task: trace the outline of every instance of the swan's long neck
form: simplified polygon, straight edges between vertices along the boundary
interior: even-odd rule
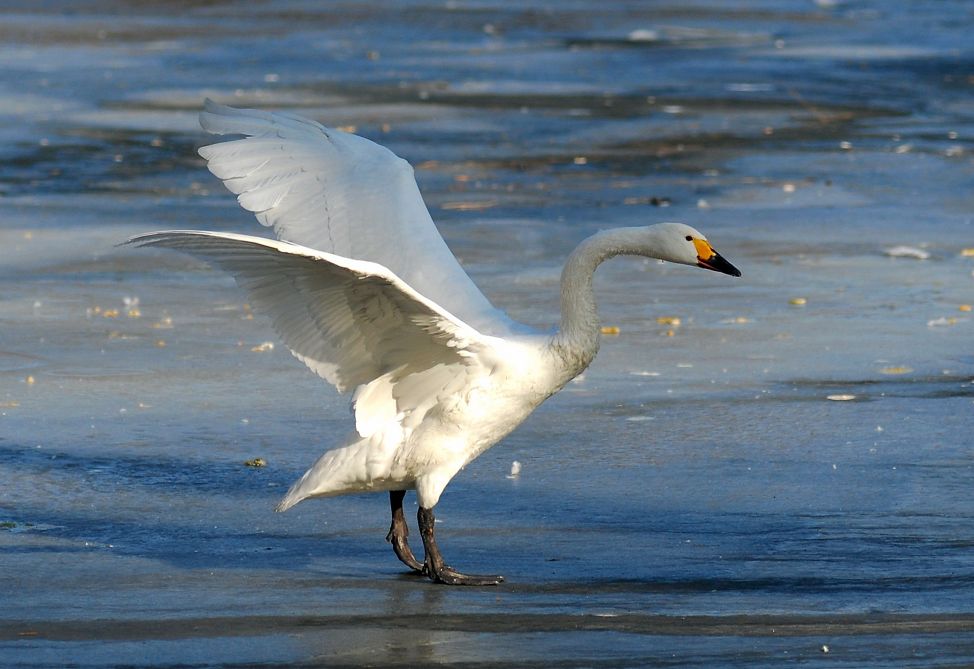
[[[618,228],[600,232],[584,240],[569,256],[561,276],[561,328],[551,341],[552,348],[573,367],[578,365],[577,373],[586,368],[598,351],[601,327],[597,312],[593,289],[593,279],[596,268],[605,260],[621,254],[647,255],[647,228]]]

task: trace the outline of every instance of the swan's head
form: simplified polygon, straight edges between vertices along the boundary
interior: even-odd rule
[[[703,234],[688,225],[671,222],[650,226],[645,230],[652,231],[656,254],[662,260],[689,265],[693,265],[737,277],[741,276],[741,272],[714,250]]]

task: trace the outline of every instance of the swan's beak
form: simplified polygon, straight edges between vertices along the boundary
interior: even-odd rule
[[[737,277],[741,277],[741,272],[712,248],[706,240],[694,239],[693,241],[698,253],[697,260],[697,266]]]
[[[712,256],[706,260],[698,258],[698,266],[707,269],[720,272],[726,274],[737,277],[741,277],[741,272],[734,266],[715,251]]]

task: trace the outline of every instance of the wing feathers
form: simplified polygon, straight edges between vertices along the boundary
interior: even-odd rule
[[[322,125],[308,119],[284,112],[273,113],[259,110],[239,109],[219,104],[207,98],[204,104],[204,110],[200,115],[200,123],[204,130],[213,134],[223,135],[228,134],[258,135],[268,132],[268,128],[279,128],[300,133],[313,134],[325,131]]]
[[[210,261],[231,273],[247,292],[256,310],[271,315],[272,325],[295,356],[341,391],[355,390],[353,402],[357,433],[371,444],[370,457],[375,467],[388,466],[393,453],[432,410],[458,399],[469,382],[486,371],[478,356],[492,348],[490,340],[430,302],[382,266],[323,253],[288,243],[226,233],[171,231],[137,236],[127,243],[145,246],[161,246],[182,250]]]
[[[213,262],[234,275],[239,285],[247,291],[257,310],[269,314],[276,331],[296,356],[343,392],[388,375],[398,378],[442,365],[469,364],[469,349],[489,346],[483,336],[411,289],[387,269],[373,263],[351,260],[286,243],[241,235],[188,231],[169,231],[137,236],[127,243],[143,246],[163,246],[187,252]]]
[[[419,192],[411,166],[384,147],[356,135],[325,128],[319,123],[289,114],[230,108],[208,101],[199,119],[204,129],[215,134],[241,134],[245,138],[202,147],[198,152],[206,159],[211,172],[226,183],[244,208],[255,213],[261,224],[272,227],[279,238],[341,256],[375,262],[384,266],[416,290],[486,334],[508,334],[517,327],[488,301],[462,269],[436,229]]]

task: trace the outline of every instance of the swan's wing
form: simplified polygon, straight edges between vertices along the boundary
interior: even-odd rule
[[[480,377],[488,376],[497,356],[492,341],[421,295],[386,268],[371,262],[352,260],[289,243],[236,234],[195,231],[166,231],[134,236],[127,244],[178,249],[212,262],[233,275],[240,286],[247,290],[256,309],[270,316],[275,329],[296,357],[343,392],[353,390],[357,431],[365,438],[380,433],[380,441],[398,444],[402,438],[402,431],[418,425],[427,411],[441,401],[470,389]]]
[[[199,151],[211,171],[236,195],[242,207],[255,213],[261,224],[273,227],[278,238],[343,257],[375,262],[388,268],[412,288],[484,333],[500,335],[510,332],[514,324],[503,313],[494,308],[461,267],[436,229],[418,189],[412,167],[387,149],[362,137],[325,127],[316,122],[290,114],[226,107],[208,100],[199,120],[203,128],[213,134],[241,134],[246,138],[202,147]]]

